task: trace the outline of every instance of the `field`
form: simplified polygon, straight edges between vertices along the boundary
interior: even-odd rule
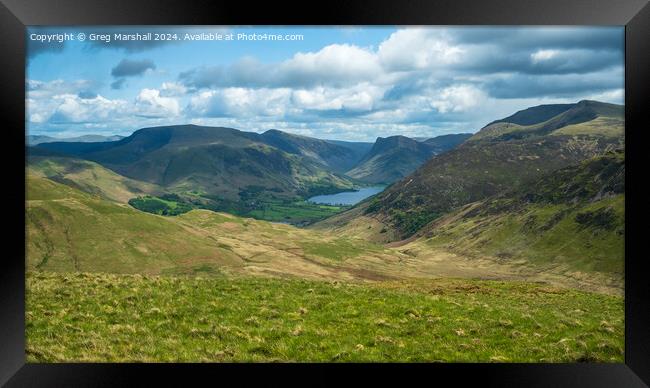
[[[208,199],[198,196],[193,196],[200,199],[188,199],[176,194],[168,194],[159,196],[141,196],[130,199],[128,203],[136,209],[153,214],[173,216],[188,212],[193,209],[206,209],[214,211],[222,211],[241,216],[275,222],[279,222],[297,225],[306,225],[341,212],[350,208],[350,206],[336,206],[312,203],[300,198],[286,199],[281,199],[269,197],[253,198],[243,203],[236,203],[232,201]]]
[[[307,361],[361,362],[365,361],[466,362],[623,362],[624,305],[621,297],[595,294],[531,283],[469,280],[416,280],[367,284],[263,278],[183,277],[74,273],[30,272],[27,278],[27,362],[122,362]]]

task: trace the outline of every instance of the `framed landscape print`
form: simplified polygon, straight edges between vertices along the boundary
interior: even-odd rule
[[[643,386],[648,380],[647,286],[637,249],[643,230],[640,178],[629,179],[630,165],[640,176],[648,79],[648,6],[642,1],[616,6],[604,2],[585,15],[573,2],[525,4],[508,1],[480,4],[377,3],[371,10],[359,3],[317,5],[310,13],[269,4],[243,13],[244,4],[116,3],[53,4],[31,1],[3,5],[3,100],[8,104],[6,137],[11,251],[3,275],[3,380],[10,386],[136,385],[155,374],[169,384],[191,374],[283,379],[299,370],[332,378],[343,370],[379,380],[409,374],[458,376],[458,385],[481,382],[497,386]]]

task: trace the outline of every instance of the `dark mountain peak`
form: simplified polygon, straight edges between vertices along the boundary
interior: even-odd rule
[[[505,140],[521,139],[532,136],[543,136],[570,125],[585,123],[600,117],[608,119],[607,127],[621,125],[620,121],[624,119],[624,106],[620,105],[590,100],[582,100],[573,104],[563,104],[541,105],[522,110],[506,118],[495,121],[482,128],[471,140],[477,140],[482,139]],[[597,127],[592,129],[593,134],[603,133],[602,129]],[[600,123],[600,127],[604,125]]]
[[[504,122],[516,124],[524,126],[537,124],[548,120],[557,115],[567,111],[578,104],[546,104],[536,106],[521,110],[508,117],[489,123],[486,127],[496,123]]]
[[[594,100],[590,100],[584,99],[586,100],[581,100],[577,103],[574,105],[579,106],[610,106],[615,105],[617,104],[606,103]]]
[[[199,135],[227,133],[242,132],[232,128],[203,126],[192,124],[182,124],[180,125],[175,125],[151,127],[146,127],[135,131],[132,135],[139,134],[155,134],[168,133],[172,135]]]
[[[388,148],[400,147],[405,148],[410,148],[417,149],[420,143],[413,139],[405,136],[399,135],[384,137],[378,137],[372,150],[378,151],[382,151]]]
[[[287,135],[291,135],[283,131],[276,129],[269,129],[264,132],[263,131],[263,135],[271,135],[276,136]]]
[[[432,147],[436,153],[441,153],[454,148],[461,144],[468,139],[474,135],[470,133],[461,133],[459,134],[450,134],[442,135],[432,138],[423,141],[422,143],[426,144]]]
[[[576,105],[575,109],[588,110],[600,116],[611,117],[616,117],[623,118],[624,114],[624,106],[622,105],[607,103],[591,100],[580,100]]]
[[[406,142],[415,142],[417,141],[413,139],[402,135],[392,135],[394,136],[384,137],[378,137],[376,141],[377,142],[383,141],[388,142],[401,142],[399,141]]]
[[[243,146],[259,140],[259,135],[255,133],[240,131],[236,129],[225,127],[216,127],[202,126],[191,124],[178,125],[154,127],[143,128],[134,132],[131,136],[122,140],[124,144],[133,142],[138,143],[155,144],[160,147],[167,144],[181,146],[200,146],[212,143],[228,143],[234,146]]]
[[[281,130],[275,129],[270,129],[260,134],[261,138],[266,140],[273,139],[283,139],[291,141],[298,141],[304,143],[308,142],[311,143],[317,143],[324,142],[324,140],[287,132]]]
[[[615,104],[601,102],[593,100],[582,100],[572,104],[550,104],[540,105],[521,110],[512,115],[505,118],[491,122],[486,127],[496,123],[511,123],[525,126],[537,124],[547,121],[558,115],[571,111],[583,111],[588,110],[593,113],[605,116],[618,116],[622,114],[624,106]]]

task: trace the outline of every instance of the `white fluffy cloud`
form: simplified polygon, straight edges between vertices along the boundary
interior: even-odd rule
[[[85,99],[81,98],[77,95],[56,95],[53,99],[57,106],[50,117],[50,121],[56,123],[75,123],[98,122],[105,121],[118,114],[127,107],[126,101],[120,100],[109,100],[99,95],[92,99]]]
[[[46,98],[42,97],[43,94],[37,94],[37,99],[30,94],[26,101],[27,110],[26,119],[29,123],[44,125],[79,125],[84,124],[86,128],[111,123],[125,123],[132,121],[134,117],[158,118],[172,118],[178,116],[181,111],[179,102],[174,98],[160,96],[160,91],[156,89],[142,89],[132,102],[122,99],[110,99],[100,95],[89,96],[85,95],[67,93],[61,94],[54,94],[53,88],[49,88]],[[33,84],[40,84],[39,82],[29,81]]]
[[[208,88],[239,87],[274,88],[290,87],[307,88],[318,86],[343,87],[360,82],[373,80],[383,74],[383,70],[379,63],[376,53],[368,49],[346,44],[334,44],[323,47],[320,51],[306,53],[298,52],[288,59],[276,64],[264,64],[251,57],[245,57],[229,66],[203,66],[181,73],[179,79],[184,86],[196,89]]]
[[[72,94],[76,94],[93,90],[96,86],[94,82],[83,79],[68,81],[61,79],[56,79],[51,81],[27,80],[26,83],[26,90],[30,98],[35,100],[40,99],[42,100],[51,98],[57,95]]]
[[[176,99],[169,97],[162,97],[159,90],[155,89],[142,89],[135,100],[135,114],[140,116],[157,118],[178,116],[180,113],[180,107],[179,103]]]
[[[280,81],[287,83],[309,84],[313,83],[319,85],[326,84],[342,86],[346,86],[352,83],[371,80],[381,74],[382,70],[375,53],[363,48],[346,44],[333,44],[325,47],[317,52],[311,53],[296,53],[293,58],[282,63],[278,66],[277,75]]]
[[[319,87],[311,89],[300,89],[292,92],[292,100],[293,106],[300,109],[321,110],[341,110],[355,112],[371,111],[382,97],[384,92],[383,88],[367,83],[362,83],[350,88],[331,88]]]
[[[251,53],[224,65],[198,63],[191,68],[154,85],[141,84],[100,95],[101,88],[86,80],[27,81],[27,121],[42,127],[75,123],[84,126],[116,123],[131,130],[146,125],[167,124],[172,121],[224,125],[246,130],[283,129],[303,134],[362,140],[398,133],[421,136],[449,130],[467,132],[475,131],[488,122],[526,107],[543,103],[569,102],[589,98],[622,103],[623,92],[622,30],[598,29],[586,33],[583,29],[541,28],[427,28],[409,27],[397,30],[376,46],[367,47],[336,43],[311,51],[297,52],[274,63],[262,62]]]
[[[471,85],[456,85],[442,89],[439,95],[431,99],[430,105],[441,113],[454,112],[462,112],[476,107],[487,100],[486,94],[481,90]]]
[[[285,114],[291,94],[291,90],[286,88],[273,89],[227,88],[223,89],[204,91],[191,98],[188,109],[191,114],[209,117],[240,117],[273,116],[281,117]]]
[[[160,95],[164,97],[176,97],[184,95],[187,91],[186,87],[180,83],[176,82],[163,82],[162,87],[161,85]]]
[[[383,66],[388,70],[403,71],[449,66],[461,61],[465,52],[463,48],[452,43],[445,32],[438,30],[430,30],[418,28],[407,28],[393,33],[388,39],[381,43],[377,54]]]

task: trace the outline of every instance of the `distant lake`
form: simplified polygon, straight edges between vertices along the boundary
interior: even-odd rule
[[[386,186],[374,186],[360,189],[361,190],[350,192],[343,192],[335,194],[314,196],[308,199],[309,202],[332,205],[354,205],[366,198],[384,190]]]

